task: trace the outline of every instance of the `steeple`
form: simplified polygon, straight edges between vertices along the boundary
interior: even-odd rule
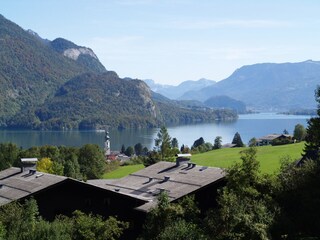
[[[110,140],[109,133],[110,132],[106,131],[105,136],[105,147],[104,145],[105,156],[111,155],[110,154]]]

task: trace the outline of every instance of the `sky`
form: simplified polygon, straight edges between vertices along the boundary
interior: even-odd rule
[[[0,7],[0,14],[27,30],[31,29],[39,34],[43,38],[53,40],[58,37],[67,39],[81,46],[85,46],[92,49],[106,68],[117,72],[120,77],[126,77],[142,79],[152,79],[157,83],[175,85],[187,80],[196,80],[203,78],[219,81],[228,77],[237,69],[244,65],[268,62],[280,63],[285,62],[299,62],[311,59],[320,61],[320,0],[270,0],[266,1],[250,0],[73,0],[1,0]]]

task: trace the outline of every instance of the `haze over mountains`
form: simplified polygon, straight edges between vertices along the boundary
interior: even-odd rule
[[[148,79],[144,80],[152,90],[153,91],[171,99],[178,99],[184,94],[189,91],[195,91],[200,90],[203,88],[214,85],[217,81],[210,80],[203,78],[200,79],[196,81],[188,80],[183,82],[177,86],[168,85],[164,85],[155,83],[152,79]]]
[[[58,38],[52,41],[44,39],[31,30],[26,31],[14,23],[0,15],[0,127],[42,129],[93,129],[99,126],[106,126],[122,128],[135,127],[152,127],[169,122],[182,123],[196,121],[207,121],[217,119],[236,118],[236,114],[230,111],[192,109],[184,107],[169,99],[165,102],[156,102],[150,89],[143,81],[135,79],[121,79],[115,72],[107,71],[93,51],[89,48],[77,45],[66,39]]]
[[[238,69],[229,77],[209,86],[205,86],[183,92],[179,92],[175,99],[184,100],[196,100],[204,103],[212,97],[216,97],[227,96],[232,99],[240,101],[246,104],[247,108],[260,111],[287,111],[293,109],[315,109],[316,105],[314,97],[314,92],[318,84],[320,84],[320,62],[309,60],[304,62],[294,63],[264,63],[245,66]],[[172,97],[171,92],[166,93],[165,89],[173,89],[168,86],[161,89],[161,93],[165,96]],[[158,91],[151,86],[152,90]]]

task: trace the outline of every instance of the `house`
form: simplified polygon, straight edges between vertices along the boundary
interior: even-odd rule
[[[76,210],[80,210],[86,213],[98,214],[106,217],[116,215],[121,220],[130,222],[131,227],[127,232],[126,239],[133,238],[140,232],[147,213],[157,204],[157,198],[160,193],[164,191],[168,193],[170,202],[175,202],[188,195],[194,194],[201,210],[204,211],[214,206],[217,193],[217,189],[225,184],[225,172],[219,168],[206,167],[198,166],[188,160],[188,156],[179,156],[176,163],[170,162],[159,162],[146,168],[120,179],[106,180],[102,179],[85,182],[66,177],[36,171],[35,166],[35,162],[30,162],[30,159],[22,161],[22,168],[12,167],[0,172],[0,206],[15,201],[22,201],[26,199],[33,198],[37,201],[40,213],[42,217],[48,220],[52,220],[56,215],[61,214],[69,216]]]
[[[225,184],[225,172],[220,168],[207,167],[199,166],[186,160],[185,158],[180,156],[180,159],[178,156],[176,163],[162,161],[145,168],[120,179],[104,180],[106,179],[94,180],[89,180],[88,183],[100,188],[116,192],[121,195],[127,196],[144,201],[144,203],[136,207],[135,210],[146,213],[156,206],[157,202],[157,196],[163,191],[167,192],[170,202],[175,202],[187,195],[195,194],[196,200],[199,204],[200,209],[205,210],[212,206],[215,201],[218,188]]]
[[[76,210],[80,210],[87,213],[99,214],[106,217],[116,215],[127,221],[131,220],[130,211],[136,207],[145,203],[145,201],[130,197],[121,195],[113,191],[98,188],[93,185],[67,177],[35,171],[30,165],[27,168],[24,161],[21,168],[12,167],[0,172],[0,206],[15,201],[22,201],[26,199],[33,198],[37,201],[41,216],[49,220],[54,219],[55,215],[62,214],[69,216]]]
[[[291,141],[293,136],[288,134],[270,134],[259,138],[256,140],[256,144],[259,146],[270,145],[275,141]]]

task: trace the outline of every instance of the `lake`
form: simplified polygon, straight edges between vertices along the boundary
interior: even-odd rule
[[[195,140],[201,137],[207,142],[213,143],[216,136],[221,136],[223,143],[230,143],[235,133],[239,132],[244,143],[247,144],[252,137],[258,138],[265,135],[275,133],[283,133],[285,128],[292,135],[294,128],[297,123],[307,126],[307,121],[311,116],[286,115],[271,113],[261,113],[257,114],[250,114],[240,115],[238,120],[230,122],[219,122],[172,126],[166,126],[171,137],[177,138],[180,146],[184,144],[191,147]],[[28,148],[32,146],[51,145],[80,146],[89,143],[97,144],[104,147],[104,132],[88,131],[43,131],[21,130],[0,130],[0,142],[12,142],[24,148]],[[127,129],[125,130],[110,130],[111,146],[111,150],[120,150],[123,143],[127,147],[132,146],[140,142],[149,149],[153,149],[155,139],[159,129]]]

